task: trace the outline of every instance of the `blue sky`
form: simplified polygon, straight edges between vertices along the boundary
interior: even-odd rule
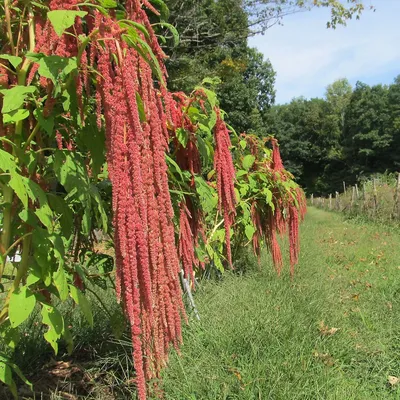
[[[362,15],[360,20],[350,20],[346,27],[339,27],[335,30],[326,28],[326,23],[330,18],[330,12],[326,10],[314,10],[288,16],[283,19],[283,26],[276,25],[263,34],[250,39],[250,45],[259,49],[271,62],[277,74],[276,83],[277,96],[276,100],[277,104],[288,102],[293,98],[298,96],[313,97],[323,97],[326,86],[337,79],[345,77],[353,85],[359,80],[368,84],[391,83],[396,76],[400,74],[400,0],[364,0],[365,5],[374,4],[376,12],[365,11]]]

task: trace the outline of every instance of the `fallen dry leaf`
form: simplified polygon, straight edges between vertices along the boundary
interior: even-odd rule
[[[388,376],[388,383],[393,387],[399,384],[400,382],[400,378],[393,376]]]
[[[321,335],[326,336],[330,336],[334,335],[338,330],[339,332],[339,328],[332,327],[330,328],[326,325],[325,325],[324,321],[321,321],[319,325],[319,330]]]

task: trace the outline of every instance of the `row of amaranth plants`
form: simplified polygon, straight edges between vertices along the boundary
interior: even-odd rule
[[[138,399],[145,400],[152,385],[148,385],[166,363],[170,346],[178,347],[182,340],[181,321],[187,320],[178,274],[182,268],[186,278],[193,281],[194,270],[200,271],[208,265],[221,270],[233,267],[232,248],[251,244],[258,257],[264,245],[270,250],[278,275],[283,270],[282,256],[277,237],[286,233],[290,243],[290,272],[293,276],[299,253],[298,225],[306,210],[304,194],[282,164],[277,141],[273,138],[262,139],[246,134],[238,135],[226,124],[213,89],[214,80],[206,80],[190,94],[168,92],[164,52],[158,41],[168,42],[171,35],[177,40],[177,32],[166,22],[168,11],[163,1],[157,0],[158,9],[148,0],[104,1],[5,1],[0,12],[2,18],[0,66],[0,179],[1,197],[0,334],[1,338],[0,377],[14,396],[18,396],[15,375],[31,385],[12,358],[21,338],[21,328],[35,309],[39,313],[45,339],[57,354],[60,341],[72,352],[74,333],[67,316],[60,311],[60,303],[79,307],[90,325],[94,323],[91,305],[86,295],[88,284],[114,286],[117,298],[130,325]],[[94,250],[98,230],[112,237],[115,257]]]

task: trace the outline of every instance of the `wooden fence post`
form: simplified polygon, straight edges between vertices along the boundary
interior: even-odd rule
[[[352,188],[352,192],[351,199],[350,209],[352,209],[354,204],[356,194],[356,190],[354,185]]]
[[[393,218],[399,218],[400,213],[399,212],[399,202],[400,184],[400,171],[397,176],[397,184],[395,190],[394,200],[393,213]]]
[[[343,181],[343,186],[344,192],[346,195],[346,185],[345,181]]]
[[[358,184],[355,184],[356,196],[357,201],[359,198],[359,193]]]
[[[376,214],[378,206],[377,193],[376,183],[376,179],[374,177],[373,182],[373,192],[374,208],[374,214]]]
[[[329,194],[329,210],[332,210],[332,194]]]
[[[315,195],[311,194],[311,205],[314,205],[314,196]]]
[[[335,204],[336,202],[335,206],[337,210],[340,210],[340,203],[339,192],[336,191],[335,194]]]

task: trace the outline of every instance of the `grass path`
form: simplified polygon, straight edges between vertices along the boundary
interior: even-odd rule
[[[302,251],[297,274],[293,282],[286,276],[278,279],[274,274],[268,256],[263,262],[263,271],[250,273],[243,277],[226,277],[222,283],[207,283],[196,294],[196,301],[202,318],[200,322],[193,320],[184,333],[185,343],[180,357],[174,356],[164,374],[165,397],[170,400],[255,399],[344,399],[400,399],[400,384],[392,386],[388,381],[389,376],[400,377],[400,233],[373,225],[363,225],[345,221],[339,215],[311,208],[301,230]]]

